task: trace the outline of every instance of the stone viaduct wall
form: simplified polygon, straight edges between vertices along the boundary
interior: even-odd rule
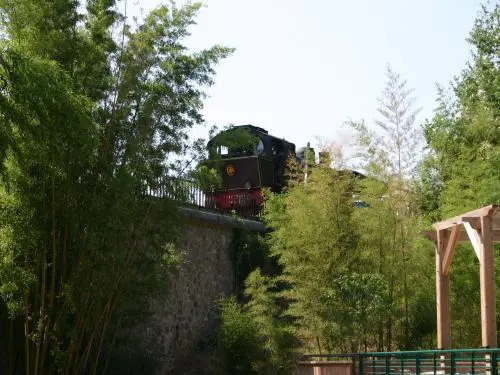
[[[261,223],[247,220],[237,220],[231,217],[200,211],[185,209],[184,213],[188,220],[184,231],[175,248],[182,253],[183,261],[179,270],[172,273],[169,283],[168,298],[162,301],[154,301],[154,317],[141,327],[147,345],[160,363],[158,374],[210,374],[210,370],[200,354],[215,346],[216,332],[219,318],[217,303],[221,296],[230,294],[234,287],[234,269],[231,257],[231,245],[235,228],[242,227],[255,231],[263,231],[264,227]]]

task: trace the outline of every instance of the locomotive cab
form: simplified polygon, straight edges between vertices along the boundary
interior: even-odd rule
[[[265,129],[251,125],[242,125],[233,127],[218,134],[208,142],[209,156],[209,164],[219,172],[222,178],[222,189],[207,194],[210,205],[225,209],[241,209],[247,207],[257,210],[263,204],[262,193],[262,188],[267,187],[276,192],[280,191],[284,184],[283,176],[288,153],[295,154],[295,145],[282,139],[269,135]]]
[[[283,176],[286,159],[289,153],[295,154],[295,145],[291,143],[268,134],[267,130],[251,125],[243,125],[234,127],[217,135],[208,142],[209,156],[210,162],[221,174],[223,182],[223,190],[235,190],[268,187],[275,191],[279,191],[283,185]]]

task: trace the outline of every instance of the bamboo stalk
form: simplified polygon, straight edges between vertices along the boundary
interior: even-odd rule
[[[102,324],[100,345],[101,346],[105,335],[109,319],[116,304],[117,291],[119,290],[119,286],[124,276],[125,272],[122,273],[116,282],[115,287],[109,297],[96,325],[95,326],[88,344],[84,352],[83,358],[83,365],[77,367],[77,374],[79,373],[80,369],[84,369],[86,364],[87,364],[89,355],[96,336],[98,334],[98,330],[101,326],[101,320]],[[98,355],[94,364],[94,366],[97,366],[99,355]],[[127,257],[126,264],[130,262],[128,262],[131,257]],[[99,346],[98,354],[101,350]]]
[[[56,272],[57,264],[56,219],[56,209],[55,186],[55,181],[54,172],[52,172],[51,179],[52,207],[51,211],[52,231],[52,255],[51,278],[51,283],[49,295],[48,312],[44,318],[43,334],[40,335],[41,344],[40,361],[40,374],[44,374],[45,355],[46,357],[47,346],[49,341],[50,331],[52,327],[52,320],[55,295]]]
[[[100,356],[101,355],[102,347],[106,333],[109,322],[113,312],[116,305],[116,299],[117,301],[116,294],[115,295],[113,299],[112,304],[108,310],[107,315],[104,320],[104,322],[103,327],[101,331],[99,343],[95,360],[94,359],[94,364],[92,374],[96,375]]]
[[[78,373],[79,358],[81,357],[80,353],[80,349],[86,336],[87,332],[91,327],[86,317],[90,315],[82,315],[82,324],[78,333],[77,338],[75,341],[74,355],[73,366],[73,370],[68,374],[73,375]],[[93,311],[94,309],[89,309],[89,313]],[[90,303],[92,307],[96,304]]]
[[[24,329],[25,351],[25,367],[26,375],[30,375],[30,356],[29,329],[29,298],[28,291],[29,290],[25,289],[24,294]]]
[[[134,255],[136,251],[138,242],[137,229],[134,229],[131,236],[133,239],[127,251],[126,256],[125,263],[121,271],[116,271],[118,276],[113,289],[97,321],[94,320],[94,327],[88,327],[91,331],[90,337],[86,340],[87,344],[81,355],[79,355],[79,348],[82,343],[81,339],[77,337],[75,351],[75,345],[72,346],[71,357],[66,369],[66,374],[77,375],[86,369],[90,355],[95,348],[97,353],[93,367],[93,373],[97,372],[100,357],[105,337],[108,330],[110,320],[116,307],[117,299],[120,292],[120,287],[123,281],[129,274],[129,272],[134,263]],[[146,225],[149,218],[146,214],[140,226]],[[83,328],[80,336],[85,335]],[[97,344],[96,340],[100,341]],[[147,211],[152,207],[150,206]]]
[[[8,323],[8,334],[7,332],[8,340],[8,360],[7,371],[10,375],[14,374],[14,318],[10,319],[9,319],[7,315]]]
[[[84,353],[77,366],[75,375],[85,368],[95,339],[102,322],[101,337],[101,346],[105,335],[107,328],[108,323],[115,306],[116,306],[117,292],[126,272],[122,272],[118,279],[112,292],[108,299],[104,308],[94,328]],[[132,263],[131,251],[129,250],[125,264],[125,267]],[[95,367],[98,360],[98,356],[95,364],[94,365]],[[134,244],[135,245],[137,241],[135,241]]]
[[[55,296],[56,282],[57,257],[56,219],[56,208],[55,187],[54,174],[52,174],[52,270],[51,287],[49,301],[49,310],[53,311]]]
[[[104,318],[109,304],[109,299],[105,306],[97,322],[93,328],[92,333],[89,339],[86,347],[75,369],[74,375],[77,375],[85,368],[94,343],[95,338],[99,329],[101,326],[101,322]]]
[[[102,373],[105,374],[107,373],[107,368],[108,370],[109,363],[111,356],[111,354],[113,350],[120,327],[122,318],[120,315],[118,318],[118,322],[116,326],[115,332],[114,332],[109,351],[109,353],[106,358],[104,366]]]
[[[65,282],[67,274],[67,251],[68,231],[68,225],[69,224],[65,223],[64,230],[63,252],[62,263],[62,272],[60,280],[60,288],[62,287],[64,282]]]
[[[92,304],[89,302],[91,293],[89,290],[85,298],[84,307],[85,310],[77,316],[77,322],[75,328],[75,333],[74,337],[70,340],[68,359],[66,364],[66,368],[64,374],[66,375],[70,375],[71,366],[73,359],[73,357],[77,350],[79,349],[80,341],[77,337],[80,335],[80,331],[83,331],[85,318],[90,313]],[[76,345],[76,350],[74,349]]]
[[[397,254],[395,254],[396,240],[397,235],[395,227],[393,231],[392,242],[392,246],[393,252],[391,262],[389,277],[389,296],[391,305],[394,299],[394,276],[393,271],[395,267],[395,261]],[[392,331],[393,313],[391,310],[387,324],[387,339],[386,337],[387,345],[387,350],[391,351],[392,343]]]
[[[105,308],[102,316],[104,317],[103,326],[100,334],[100,338],[95,361],[93,367],[93,375],[97,374],[96,373],[102,347],[109,322],[113,312],[116,306],[116,302],[119,294],[121,284],[126,275],[128,275],[134,259],[133,255],[137,247],[138,240],[136,234],[136,230],[134,230],[132,234],[134,238],[132,245],[128,249],[126,258],[124,266],[117,280],[113,291],[109,298]],[[145,225],[145,222],[148,218],[146,216],[141,224]],[[89,354],[87,351],[87,358]],[[87,359],[86,357],[85,361],[86,363]]]
[[[41,264],[42,270],[42,282],[40,290],[40,307],[38,321],[39,319],[37,331],[38,337],[38,341],[36,344],[36,349],[35,360],[33,370],[34,375],[39,375],[39,366],[41,351],[41,345],[43,338],[42,332],[44,332],[45,324],[45,314],[46,274],[46,267],[47,263],[46,256],[46,249],[43,245],[42,260]]]

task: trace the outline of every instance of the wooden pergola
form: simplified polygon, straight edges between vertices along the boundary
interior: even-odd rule
[[[439,349],[449,349],[451,344],[451,323],[449,271],[455,252],[456,244],[460,242],[470,242],[479,260],[480,266],[480,294],[482,346],[489,348],[497,348],[496,301],[494,259],[494,244],[500,242],[500,205],[489,205],[434,224],[432,231],[425,231],[421,233],[434,242],[436,250],[436,292],[437,314],[437,343]]]

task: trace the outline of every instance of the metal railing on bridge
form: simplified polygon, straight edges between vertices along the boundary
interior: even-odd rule
[[[498,371],[500,355],[500,349],[456,349],[454,350],[433,350],[390,352],[374,352],[342,354],[309,355],[303,356],[303,361],[327,361],[350,362],[352,366],[351,375],[391,375],[402,374],[411,375],[480,374],[497,375]]]
[[[204,207],[204,203],[206,199],[206,195],[197,185],[194,181],[186,178],[172,177],[162,177],[146,187],[146,193],[147,195],[159,198],[166,198],[178,201],[187,204],[200,207]]]
[[[147,186],[145,193],[147,195],[159,198],[168,198],[180,202],[185,205],[200,209],[218,212],[225,214],[231,214],[252,219],[261,219],[262,206],[254,203],[253,201],[245,199],[239,192],[223,191],[218,191],[219,194],[223,192],[227,201],[234,202],[233,207],[221,206],[213,194],[207,194],[199,187],[195,181],[186,178],[172,177],[162,177],[153,184]]]

